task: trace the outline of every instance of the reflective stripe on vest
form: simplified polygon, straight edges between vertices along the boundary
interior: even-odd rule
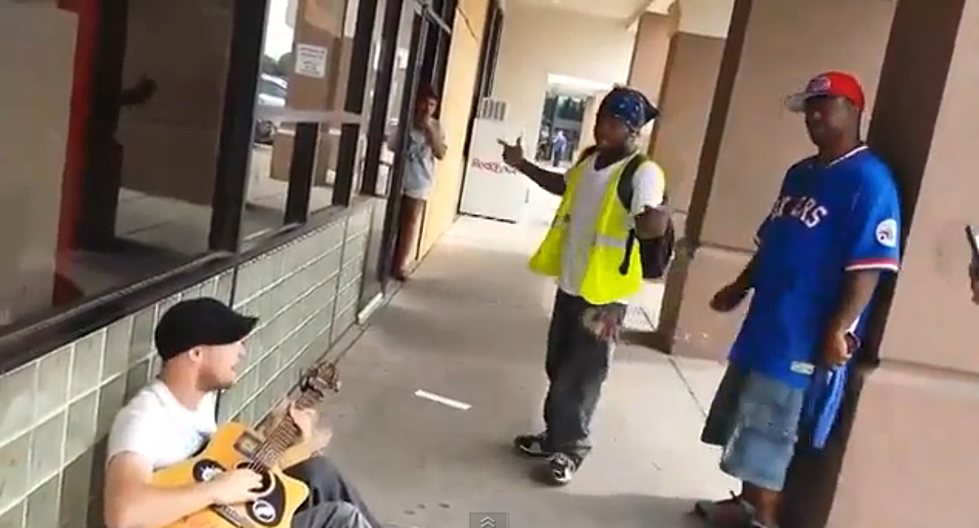
[[[589,253],[588,265],[578,289],[581,296],[591,304],[600,305],[620,301],[639,291],[642,279],[642,271],[639,251],[632,251],[628,273],[624,275],[618,270],[625,256],[626,243],[631,223],[630,214],[621,203],[617,193],[618,180],[629,161],[625,159],[611,176],[596,220],[595,231],[596,235]],[[565,246],[564,236],[570,223],[570,214],[578,182],[584,171],[585,163],[580,163],[568,172],[568,185],[550,228],[542,243],[530,261],[530,268],[537,273],[547,276],[556,277],[560,275],[563,250]]]

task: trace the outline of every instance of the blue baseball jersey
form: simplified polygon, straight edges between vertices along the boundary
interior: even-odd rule
[[[754,292],[748,312],[730,354],[731,361],[739,367],[777,378],[798,389],[807,387],[813,374],[826,328],[838,307],[845,273],[851,270],[874,269],[896,272],[899,266],[900,208],[898,193],[890,169],[864,145],[828,165],[823,164],[815,158],[809,158],[794,165],[787,171],[778,199],[757,232],[758,245],[752,279]],[[863,325],[858,323],[856,330],[862,334]]]

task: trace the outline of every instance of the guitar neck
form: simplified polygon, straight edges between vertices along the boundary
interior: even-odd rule
[[[271,429],[266,438],[257,451],[254,459],[267,467],[274,465],[289,447],[291,447],[300,436],[300,430],[287,412],[281,421]],[[314,406],[322,400],[323,395],[314,390],[303,390],[295,403],[299,409],[305,409]]]

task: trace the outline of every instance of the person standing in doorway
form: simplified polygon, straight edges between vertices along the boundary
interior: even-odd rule
[[[435,160],[443,159],[447,150],[445,135],[439,122],[434,116],[438,103],[438,97],[434,89],[428,84],[421,84],[417,91],[414,118],[408,131],[407,144],[404,162],[404,185],[399,218],[399,226],[394,261],[394,278],[401,281],[407,280],[413,263],[413,255],[423,213],[434,184],[435,168]]]
[[[720,470],[742,481],[742,492],[729,500],[697,502],[695,512],[717,526],[731,527],[776,528],[781,492],[800,437],[814,444],[824,441],[839,409],[847,369],[863,333],[864,317],[882,273],[899,270],[900,207],[897,189],[890,170],[860,139],[860,123],[865,104],[862,87],[852,75],[830,71],[812,79],[803,92],[788,98],[787,107],[805,115],[805,128],[818,153],[791,166],[785,176],[777,201],[757,232],[758,251],[738,278],[715,294],[710,307],[719,312],[732,312],[753,289],[750,306],[730,353],[730,365],[716,392],[701,438],[704,443],[723,447]]]
[[[561,162],[563,162],[566,156],[568,144],[567,138],[562,130],[557,130],[552,142],[552,165],[555,167],[559,167]]]
[[[555,484],[568,484],[590,451],[590,425],[609,369],[612,350],[625,315],[625,301],[641,289],[642,266],[632,264],[626,272],[619,270],[626,256],[626,242],[630,228],[634,226],[640,240],[662,236],[668,224],[668,214],[663,207],[665,183],[663,172],[656,163],[643,159],[631,177],[633,196],[630,204],[622,202],[617,191],[620,178],[633,157],[639,155],[636,141],[641,128],[658,116],[658,110],[638,91],[622,86],[611,91],[599,107],[594,131],[596,146],[565,175],[543,169],[525,159],[519,138],[514,146],[501,140],[504,161],[553,194],[563,196],[551,228],[530,263],[530,268],[541,275],[556,277],[559,285],[548,334],[545,368],[550,384],[544,407],[545,432],[515,437],[514,446],[527,455],[545,458]]]

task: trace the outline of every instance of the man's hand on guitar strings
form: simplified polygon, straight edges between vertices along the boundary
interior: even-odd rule
[[[298,429],[300,434],[300,441],[303,443],[309,443],[314,439],[316,432],[316,427],[318,420],[318,414],[314,408],[306,408],[300,409],[295,402],[289,404],[289,415],[292,420]]]
[[[247,469],[238,469],[221,473],[205,484],[213,502],[220,505],[235,505],[240,504],[258,499],[262,495],[254,491],[261,488],[263,481],[262,477],[254,471]]]
[[[294,404],[290,404],[289,407],[290,416],[300,431],[302,436],[301,442],[309,450],[311,454],[322,454],[332,438],[332,431],[327,425],[320,422],[318,413],[313,409],[298,409]]]

